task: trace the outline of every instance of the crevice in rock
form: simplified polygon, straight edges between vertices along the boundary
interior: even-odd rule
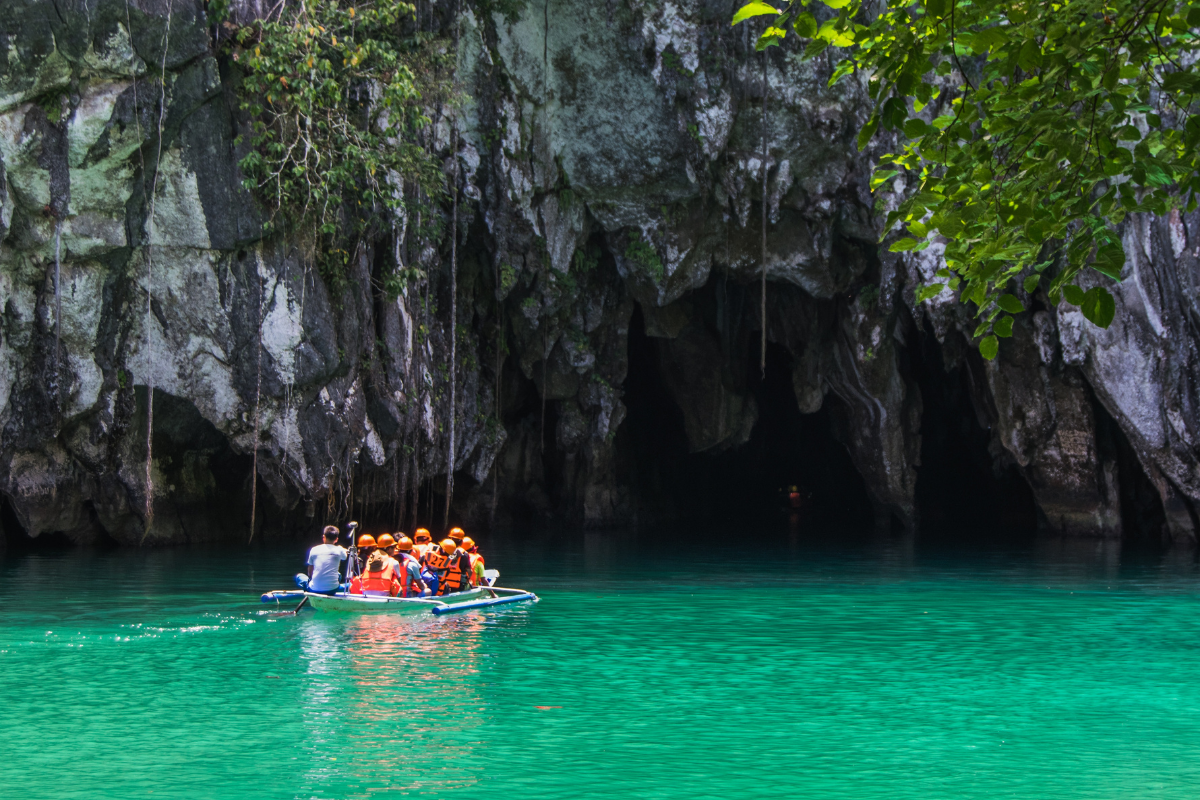
[[[1170,540],[1170,533],[1161,497],[1146,473],[1135,450],[1110,413],[1093,397],[1093,408],[1095,413],[1097,446],[1102,462],[1115,461],[1117,468],[1117,481],[1121,514],[1122,537],[1127,542],[1137,544],[1164,544]]]
[[[920,388],[923,404],[921,423],[921,457],[915,491],[915,497],[921,531],[930,535],[1032,537],[1039,527],[1039,513],[1032,490],[1010,458],[993,441],[986,414],[980,414],[973,397],[969,364],[964,360],[975,356],[971,350],[959,363],[946,370],[940,347],[931,335],[923,335],[912,351],[911,368]]]

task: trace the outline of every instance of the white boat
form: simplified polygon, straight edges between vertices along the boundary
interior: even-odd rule
[[[431,614],[438,615],[466,610],[527,601],[537,602],[539,598],[532,593],[523,590],[497,587],[477,587],[468,590],[439,596],[406,598],[396,597],[368,596],[344,593],[330,595],[304,592],[308,604],[318,611],[361,613],[387,613],[404,615]]]

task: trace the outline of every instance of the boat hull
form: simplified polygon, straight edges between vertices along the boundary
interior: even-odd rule
[[[359,613],[383,613],[409,615],[436,613],[440,614],[456,610],[500,604],[492,601],[499,600],[504,603],[536,599],[532,594],[518,590],[485,588],[481,587],[441,596],[414,598],[386,597],[340,594],[331,596],[307,592],[308,602],[316,611]]]

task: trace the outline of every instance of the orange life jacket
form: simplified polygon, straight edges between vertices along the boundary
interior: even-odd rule
[[[449,558],[441,551],[440,547],[433,548],[426,552],[422,562],[430,571],[439,572],[445,569]]]
[[[382,593],[392,596],[396,596],[400,590],[400,583],[397,579],[394,568],[390,562],[382,559],[382,569],[375,571],[368,570],[363,573],[361,585],[364,593]]]
[[[357,575],[351,579],[349,586],[349,593],[360,595],[362,594],[361,576]]]
[[[438,594],[442,595],[463,590],[470,586],[470,562],[469,553],[459,550],[444,559],[446,565],[439,570],[439,579]]]
[[[470,586],[478,586],[481,579],[480,575],[484,561],[483,556],[477,553],[468,553],[469,563]]]
[[[409,575],[406,565],[409,560],[419,563],[408,554],[402,554],[399,560],[400,566],[400,573],[399,577],[400,589],[400,596],[404,597],[419,596],[421,593],[421,585],[415,580],[407,580]]]
[[[426,553],[433,547],[432,543],[417,543],[412,546],[411,553],[417,560],[419,563],[423,563]]]

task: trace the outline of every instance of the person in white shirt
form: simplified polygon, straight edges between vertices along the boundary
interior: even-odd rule
[[[347,550],[336,543],[340,533],[336,526],[330,525],[323,529],[323,543],[310,549],[307,560],[309,580],[307,591],[324,594],[335,594],[340,587],[339,566],[348,558]]]

